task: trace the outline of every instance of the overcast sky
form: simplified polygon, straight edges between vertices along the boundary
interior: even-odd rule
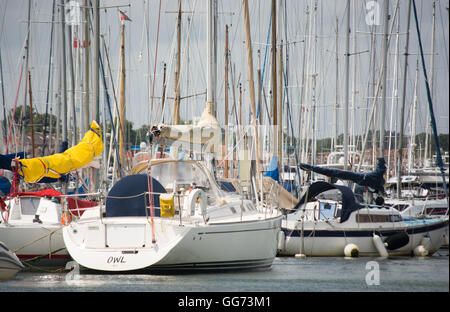
[[[338,85],[339,119],[338,133],[342,133],[342,115],[344,102],[345,48],[345,0],[287,0],[283,0],[277,30],[279,39],[289,43],[287,51],[289,59],[288,84],[289,101],[294,128],[297,129],[301,102],[300,97],[303,69],[308,79],[306,105],[316,104],[317,123],[316,130],[317,137],[333,136],[333,109]],[[138,128],[145,124],[162,121],[159,97],[153,103],[154,120],[150,120],[152,86],[154,73],[159,0],[101,1],[101,6],[126,5],[123,9],[132,21],[126,23],[126,117]],[[383,20],[383,0],[375,1],[380,7],[380,26],[367,26],[366,18],[372,10],[365,7],[373,1],[351,1],[351,33],[350,52],[360,52],[350,57],[350,102],[355,91],[355,126],[357,134],[365,131],[372,102],[372,53],[375,49],[376,65],[375,78],[378,79],[382,58]],[[234,68],[229,84],[230,109],[239,96],[238,81],[243,85],[243,117],[249,123],[247,61],[245,51],[242,0],[218,0],[217,43],[217,107],[219,123],[224,123],[224,50],[225,24],[230,26],[230,57]],[[183,0],[181,92],[181,97],[206,92],[206,0]],[[27,24],[28,0],[0,0],[0,44],[3,67],[5,98],[7,111],[14,106],[24,52]],[[32,0],[29,64],[31,68],[33,104],[40,113],[45,112],[52,6],[52,0]],[[433,87],[434,112],[440,133],[449,133],[449,37],[448,0],[436,1],[435,51]],[[386,112],[386,128],[390,128],[392,111],[392,127],[396,129],[400,100],[393,99],[394,79],[398,79],[398,96],[401,96],[406,25],[407,0],[401,0],[389,48]],[[155,98],[162,95],[163,63],[167,63],[168,97],[173,97],[174,89],[176,12],[179,0],[162,1],[160,29],[155,81]],[[269,96],[271,65],[270,46],[265,50],[269,27],[271,0],[249,0],[255,75],[259,68],[262,72],[265,58],[264,93]],[[114,86],[117,91],[120,36],[120,22],[117,8],[101,9],[101,30],[108,50]],[[432,21],[432,1],[418,0],[416,4],[428,74],[431,78],[430,69]],[[413,13],[411,19],[406,102],[406,112],[412,111],[416,65],[419,49]],[[417,133],[424,131],[428,107],[422,66],[419,62]],[[181,119],[191,120],[201,115],[206,100],[204,94],[181,101]],[[59,24],[55,24],[54,42],[55,74],[59,49]],[[165,121],[170,123],[172,116],[173,99],[167,99],[164,111]],[[336,18],[338,22],[338,44],[339,78],[336,84]],[[81,101],[78,76],[76,105],[80,107]],[[17,105],[23,105],[23,79]],[[375,48],[371,43],[370,31],[377,33]],[[389,11],[392,17],[397,0],[391,0]],[[308,17],[315,18],[309,25],[313,40],[309,41]],[[398,41],[397,71],[395,69],[395,54],[397,37]],[[75,61],[75,69],[78,74],[83,65]],[[313,96],[312,76],[315,76],[315,102]],[[306,66],[302,66],[306,46],[311,51],[305,55]],[[103,88],[101,83],[101,107],[104,105]],[[55,103],[51,96],[50,105],[55,113]],[[56,92],[57,82],[55,77],[52,90]],[[85,53],[80,49],[74,49],[74,53]],[[108,87],[111,93],[110,77],[108,75]],[[409,113],[405,120],[408,124],[411,120]],[[146,11],[148,15],[148,28],[145,22]],[[397,36],[397,20],[401,33]],[[356,60],[356,80],[353,65]],[[404,130],[409,133],[409,123]],[[232,88],[234,83],[235,97]]]

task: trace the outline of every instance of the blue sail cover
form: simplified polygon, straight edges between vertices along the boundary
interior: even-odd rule
[[[0,176],[0,197],[4,196],[9,194],[11,189],[11,184],[9,180],[6,177]]]
[[[278,161],[278,157],[276,156],[274,156],[271,160],[269,167],[265,175],[263,176],[268,177],[269,177],[278,182],[279,182],[279,176]]]
[[[16,158],[20,159],[24,159],[25,155],[25,153],[23,152],[18,152],[20,153],[15,153],[0,155],[0,169],[9,170],[7,171],[12,171],[11,164],[12,160]]]
[[[149,191],[148,184],[148,176],[145,174],[136,174],[132,175],[126,176],[118,181],[111,189],[108,194],[106,202],[106,216],[109,217],[132,216],[150,216],[150,212],[144,208],[149,206],[149,196],[144,194]],[[164,188],[156,179],[149,177],[152,181],[153,192],[158,193],[167,193]],[[153,205],[155,208],[155,216],[160,216],[160,212],[159,208],[160,204],[159,199],[159,195],[155,194],[153,196]]]
[[[356,202],[354,194],[350,188],[345,186],[331,184],[323,181],[312,183],[309,188],[305,193],[299,202],[293,209],[293,212],[297,210],[305,203],[313,199],[318,195],[324,192],[329,190],[336,189],[341,192],[342,198],[342,206],[340,223],[345,222],[349,217],[352,212],[364,207]]]
[[[378,158],[377,166],[375,171],[364,173],[359,173],[350,171],[313,166],[307,164],[301,163],[300,165],[300,169],[305,170],[310,170],[320,174],[332,177],[338,178],[338,179],[351,181],[360,185],[369,187],[384,194],[384,186],[385,182],[384,175],[387,169],[386,170],[385,162],[384,158]]]

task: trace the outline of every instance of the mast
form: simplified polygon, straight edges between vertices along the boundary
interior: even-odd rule
[[[393,122],[393,118],[397,113],[398,99],[397,95],[398,83],[398,60],[399,36],[400,32],[400,18],[398,18],[397,23],[397,33],[395,49],[394,56],[395,54],[394,61],[394,69],[392,89],[392,97],[390,117],[390,124],[389,129],[390,129],[388,146],[389,150],[387,158],[388,158],[387,165],[387,175],[386,179],[388,180],[390,178],[391,158],[391,146]],[[396,113],[394,114],[394,108],[395,106]],[[394,163],[397,161],[394,157]],[[396,145],[396,140],[395,143]]]
[[[121,43],[120,47],[121,57],[121,63],[120,98],[120,120],[119,143],[119,156],[121,168],[124,168],[125,163],[124,150],[125,123],[125,74],[126,76],[125,67],[125,25],[123,17],[121,15]]]
[[[166,63],[164,63],[163,66],[163,86],[161,102],[161,111],[165,110],[164,109],[165,102],[166,84]]]
[[[352,109],[351,114],[351,118],[350,146],[352,151],[356,151],[356,133],[355,129],[356,109],[356,97],[357,89],[356,83],[357,77],[358,53],[357,51],[358,47],[357,42],[358,44],[357,37],[357,9],[356,4],[353,8],[353,53],[354,57],[353,64],[352,90],[351,97]],[[356,155],[352,153],[350,156],[351,162],[353,165],[355,162],[354,156]]]
[[[344,103],[345,103],[344,110],[344,124],[343,129],[344,135],[343,140],[344,138],[344,170],[347,170],[348,162],[348,119],[349,97],[349,73],[350,41],[350,0],[347,1],[346,16],[346,52],[345,57],[346,55],[345,64],[346,71],[345,78],[345,86],[344,90],[345,94],[345,98]]]
[[[416,69],[414,89],[414,93],[413,108],[411,117],[410,128],[410,141],[408,151],[408,170],[409,174],[412,171],[415,160],[415,152],[416,142],[415,138],[416,134],[415,128],[416,130],[416,113],[417,109],[418,89],[418,81],[419,63],[417,59],[416,64]]]
[[[99,37],[100,31],[99,0],[92,0],[93,2],[94,28],[93,26],[94,34],[93,48],[94,52],[93,55],[94,59],[93,64],[93,100],[92,115],[92,119],[99,121],[99,68],[100,46]]]
[[[259,151],[259,140],[257,122],[258,119],[256,114],[255,95],[254,83],[253,70],[253,65],[251,41],[250,24],[248,2],[247,0],[243,0],[244,16],[244,20],[246,36],[246,46],[248,65],[249,86],[250,100],[250,105],[252,116],[251,120],[254,128],[255,142],[255,151],[256,161],[257,175],[256,179],[257,185],[259,185],[261,171],[261,167]],[[273,3],[276,1],[274,0]]]
[[[84,128],[86,132],[89,128],[90,120],[90,116],[89,93],[89,56],[90,58],[89,51],[89,10],[85,9],[84,12],[85,19],[84,30],[84,35],[85,43],[84,47],[85,57],[85,81],[84,85],[85,87],[84,110]],[[85,4],[86,8],[88,8],[89,0],[85,0]]]
[[[35,156],[35,150],[34,133],[34,129],[33,112],[32,97],[31,78],[31,73],[32,72],[28,71],[29,89],[28,87],[29,94],[30,110],[30,114],[31,132],[31,136],[32,154],[33,159]]]
[[[93,29],[94,36],[93,45],[93,96],[92,106],[90,111],[91,113],[91,118],[99,122],[99,69],[100,47],[100,27],[99,0],[93,0],[93,17],[94,22]],[[98,188],[99,184],[99,174],[98,170],[91,169],[90,174],[92,178],[92,183],[90,183],[90,190],[92,191]]]
[[[45,156],[45,151],[47,144],[47,130],[48,110],[50,93],[50,89],[51,79],[53,77],[52,73],[53,57],[53,36],[54,28],[55,8],[56,2],[57,1],[53,0],[52,9],[52,19],[50,39],[50,48],[49,59],[47,84],[46,105],[46,109],[44,122],[43,135],[43,141],[41,154]],[[52,134],[50,131],[50,138],[49,149],[51,145],[51,140]],[[50,130],[51,128],[51,120],[50,118]]]
[[[384,29],[383,52],[383,61],[382,68],[383,72],[382,93],[382,100],[380,114],[380,139],[379,143],[380,151],[379,157],[384,157],[384,147],[385,125],[385,113],[386,99],[386,95],[387,83],[386,85],[387,73],[388,42],[389,36],[388,30],[389,14],[389,0],[385,0],[384,5],[385,12],[384,17],[385,17],[384,22]]]
[[[280,167],[279,166],[280,173],[284,171],[283,152],[283,113],[282,115],[283,107],[283,64],[282,60],[283,56],[282,49],[282,39],[278,50],[279,62],[278,70],[279,82],[278,86],[279,90],[278,92],[277,111],[278,123],[277,134],[277,138],[278,146],[277,148]],[[278,29],[280,32],[281,28],[281,10],[282,0],[279,0],[279,6],[278,14],[280,14],[279,18],[277,19],[279,24]]]
[[[277,134],[274,133],[274,154],[278,155],[278,127],[277,129],[278,123],[278,119],[277,96],[277,75],[276,40],[276,30],[277,26],[276,17],[276,0],[272,0],[272,4],[271,11],[272,17],[271,40],[272,67],[272,102],[273,116],[272,123],[274,127],[277,132]],[[281,160],[282,159],[278,159],[278,166],[280,169]]]
[[[402,161],[403,155],[402,150],[403,146],[404,126],[404,116],[406,97],[406,86],[407,70],[408,60],[409,38],[409,34],[411,11],[411,4],[412,0],[409,0],[408,7],[407,20],[406,39],[404,57],[405,55],[404,62],[404,72],[402,90],[402,103],[400,117],[400,126],[399,145],[396,150],[399,151],[397,169],[397,197],[400,198],[401,192],[401,185],[402,165]]]
[[[228,25],[225,25],[225,77],[224,88],[225,114],[225,148],[223,160],[224,160],[224,177],[228,179],[229,173],[229,164],[227,155],[228,153],[228,141],[229,137],[228,130],[228,110],[229,112],[228,103],[228,68],[229,62],[228,55],[228,36],[229,34]]]
[[[181,0],[179,0],[179,4],[177,20],[177,56],[176,61],[177,67],[175,75],[175,96],[174,107],[173,124],[177,125],[179,124],[180,112],[180,75],[181,67],[180,69],[181,55]]]
[[[338,92],[339,86],[339,49],[338,36],[339,30],[338,19],[336,16],[336,51],[335,56],[336,60],[335,85],[335,102],[333,118],[333,126],[334,132],[333,137],[332,152],[336,149],[338,133],[338,124],[337,119],[339,104],[339,90]]]
[[[306,13],[306,25],[304,35],[304,42],[305,42],[303,50],[302,61],[302,81],[300,91],[300,103],[299,116],[298,139],[299,143],[297,146],[297,150],[300,155],[301,159],[300,160],[301,162],[305,161],[304,158],[304,146],[307,144],[301,144],[302,139],[305,135],[306,129],[303,127],[305,123],[303,120],[303,114],[304,116],[303,110],[307,111],[305,106],[306,100],[306,78],[307,54],[307,50],[308,42],[306,37],[309,31],[309,23],[310,25],[309,16],[309,8],[307,5],[305,15]],[[299,172],[303,175],[303,170]]]
[[[311,38],[312,42],[312,47],[310,47],[312,54],[312,71],[311,75],[312,79],[311,84],[311,100],[312,106],[311,119],[312,121],[310,141],[311,143],[311,162],[314,166],[316,163],[316,152],[317,142],[316,138],[317,116],[316,88],[317,82],[317,68],[316,64],[317,56],[317,0],[314,1],[313,13],[311,17],[313,22],[312,23],[313,34]],[[313,173],[312,178],[316,177]]]
[[[28,3],[28,11],[27,28],[27,32],[25,48],[26,49],[25,70],[25,78],[24,99],[23,108],[21,112],[21,115],[23,115],[22,124],[22,140],[23,150],[25,147],[26,126],[25,123],[26,110],[27,100],[27,88],[30,81],[31,83],[31,79],[26,79],[29,78],[29,61],[30,39],[30,33],[31,31],[30,26],[31,4],[32,6],[31,0],[29,0]],[[33,146],[32,149],[34,148]]]
[[[215,3],[216,0],[208,0],[208,12],[207,21],[208,25],[207,30],[207,58],[208,56],[207,67],[208,78],[207,87],[207,100],[205,110],[215,117],[216,116],[215,101],[215,82],[216,76],[215,49],[215,20],[214,15],[216,6]]]
[[[433,6],[432,21],[432,27],[431,44],[431,48],[430,73],[430,81],[431,99],[434,99],[434,65],[435,43],[435,1],[433,1],[432,8]],[[427,110],[425,139],[424,150],[424,165],[428,158],[429,139],[430,121],[429,123],[430,115],[429,110]]]
[[[70,92],[69,94],[72,111],[72,117],[71,115],[72,120],[71,122],[73,126],[72,131],[72,145],[76,145],[78,141],[76,125],[76,119],[75,96],[75,80],[74,76],[73,55],[72,51],[73,43],[72,28],[72,24],[70,23],[68,24],[69,42],[68,52],[69,64],[70,86]]]
[[[62,141],[68,141],[67,130],[67,117],[68,119],[67,112],[67,91],[66,68],[66,51],[65,46],[66,48],[65,31],[65,11],[64,0],[60,0],[60,13],[61,33],[60,54],[62,86],[61,94],[62,110]]]
[[[4,136],[3,136],[6,140],[7,135],[7,131],[8,127],[7,120],[8,119],[6,113],[6,104],[4,94],[4,85],[3,80],[4,80],[2,64],[1,51],[1,47],[0,49],[0,82],[2,95],[3,113],[3,126]],[[4,143],[6,146],[6,141]]]

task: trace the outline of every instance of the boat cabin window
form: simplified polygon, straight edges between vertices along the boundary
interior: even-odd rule
[[[167,191],[169,192],[173,191],[174,183],[175,181],[178,189],[183,188],[188,189],[193,182],[198,187],[202,188],[209,189],[210,187],[209,181],[207,176],[200,167],[192,163],[186,162],[168,162],[166,163],[156,164],[151,166],[151,175],[162,184]]]
[[[383,215],[377,214],[357,214],[356,217],[356,222],[361,223],[382,222],[397,222],[402,221],[402,220],[401,216],[397,215],[393,215],[381,214]]]
[[[426,208],[424,214],[427,215],[444,215],[446,214],[448,209],[445,207],[433,208],[429,207],[431,208]]]
[[[409,204],[396,204],[392,206],[394,208],[398,210],[398,211],[402,211],[409,207]]]
[[[324,219],[332,219],[335,217],[336,205],[337,207],[336,203],[322,202],[320,202],[319,207],[319,219],[323,220]]]

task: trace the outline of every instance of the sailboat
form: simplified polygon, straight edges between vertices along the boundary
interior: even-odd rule
[[[278,251],[278,255],[327,256],[380,256],[384,257],[406,255],[416,255],[420,256],[431,255],[439,249],[445,242],[445,238],[448,234],[448,215],[443,219],[434,219],[408,220],[404,219],[398,210],[391,207],[361,203],[356,200],[355,195],[349,187],[320,181],[312,184],[305,192],[299,203],[286,216],[282,223]]]
[[[65,248],[61,228],[73,218],[80,217],[86,209],[97,206],[96,202],[69,197],[51,188],[33,192],[22,192],[18,190],[19,179],[35,183],[47,179],[56,179],[73,170],[81,168],[87,165],[102,152],[103,147],[101,131],[97,123],[93,121],[90,128],[79,143],[63,152],[48,156],[28,159],[14,159],[7,161],[2,161],[3,169],[14,172],[14,177],[11,193],[0,201],[1,209],[0,236],[3,242],[22,260],[34,260],[32,265],[58,266],[67,262],[70,258]]]
[[[172,125],[158,124],[153,126],[149,136],[150,147],[149,159],[137,164],[131,174],[118,181],[111,189],[106,197],[105,204],[97,209],[85,212],[81,218],[72,222],[63,229],[64,242],[71,257],[83,267],[93,270],[113,272],[124,272],[164,270],[225,270],[269,268],[276,256],[277,240],[282,216],[277,207],[265,205],[245,198],[236,193],[223,191],[218,185],[214,176],[203,162],[183,159],[153,159],[152,155],[153,145],[163,138],[190,144],[198,144],[204,153],[212,154],[216,130],[220,130],[219,124],[213,114],[212,80],[214,73],[210,63],[214,45],[210,42],[213,33],[208,32],[208,78],[207,101],[205,109],[198,123],[194,125]],[[212,27],[213,1],[209,1],[208,10],[208,30]]]

